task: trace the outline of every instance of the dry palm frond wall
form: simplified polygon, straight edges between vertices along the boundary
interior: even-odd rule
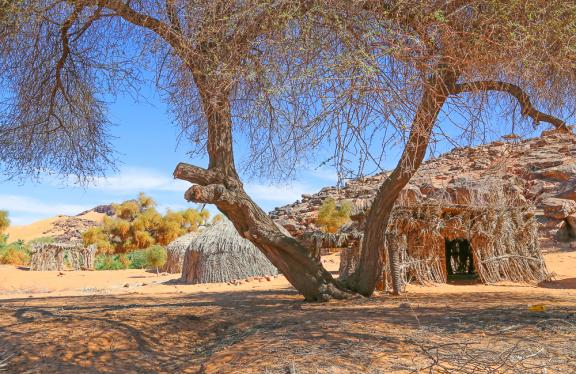
[[[70,269],[75,270],[80,270],[84,269],[89,270],[94,270],[95,255],[98,248],[94,245],[85,247],[77,243],[40,243],[32,246],[30,250],[31,257],[30,262],[30,271],[59,271],[64,270],[67,263]]]
[[[475,271],[483,283],[495,283],[505,281],[524,283],[537,283],[550,278],[540,250],[538,235],[538,224],[534,216],[534,207],[528,203],[500,182],[491,181],[480,188],[462,187],[446,191],[441,196],[413,205],[402,205],[402,201],[394,210],[387,231],[387,246],[395,246],[400,255],[400,269],[403,281],[422,284],[445,283],[447,279],[445,248],[445,240],[464,239],[470,243]],[[391,282],[387,251],[382,251],[386,265],[383,276],[384,287],[389,289]]]

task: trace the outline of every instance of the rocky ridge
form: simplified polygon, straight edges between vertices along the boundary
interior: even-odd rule
[[[576,248],[576,135],[561,133],[554,131],[544,131],[541,137],[519,141],[510,136],[509,141],[499,141],[477,147],[456,148],[440,157],[425,162],[403,191],[400,197],[411,200],[444,192],[449,193],[453,196],[456,203],[466,204],[469,197],[460,186],[494,178],[510,181],[510,187],[516,189],[520,197],[533,203],[536,208],[536,216],[540,224],[541,243],[543,247],[569,247]],[[349,181],[342,187],[325,187],[316,194],[302,195],[302,199],[284,207],[277,208],[270,213],[271,217],[297,237],[302,235],[306,230],[314,230],[318,209],[325,199],[350,200],[357,206],[368,206],[387,174],[383,173],[373,176]]]

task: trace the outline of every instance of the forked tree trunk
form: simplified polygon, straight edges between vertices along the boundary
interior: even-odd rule
[[[268,215],[252,201],[245,192],[235,169],[232,146],[232,126],[228,98],[225,91],[212,84],[204,76],[196,76],[195,78],[202,100],[203,107],[208,123],[208,143],[209,165],[207,169],[180,163],[173,172],[175,177],[195,184],[185,193],[185,198],[190,201],[215,204],[218,208],[234,225],[240,234],[258,247],[271,262],[308,301],[323,301],[333,298],[343,299],[353,295],[348,291],[324,269],[319,260],[314,258],[313,253],[296,240],[283,234]]]
[[[271,218],[254,203],[244,191],[242,187],[228,188],[220,184],[210,184],[205,186],[194,185],[186,192],[185,197],[188,201],[213,203],[234,224],[240,235],[249,240],[264,253],[271,262],[308,301],[325,301],[333,298],[342,299],[353,295],[348,291],[324,269],[319,260],[314,258],[314,254],[296,240],[283,234],[274,223]],[[192,169],[197,170],[194,166],[179,164],[174,173],[177,178],[190,180],[190,173]]]
[[[441,75],[432,76],[423,92],[422,100],[417,110],[406,146],[398,164],[391,174],[381,186],[369,211],[364,232],[363,249],[357,270],[348,280],[347,285],[353,290],[365,296],[371,295],[383,270],[383,260],[382,256],[386,232],[391,213],[398,195],[418,169],[424,159],[431,133],[439,113],[457,79],[455,72],[447,69],[441,71]],[[398,260],[399,256],[391,252],[388,257],[390,261],[390,270],[393,278],[393,294],[399,294],[401,282]]]
[[[398,195],[418,168],[424,157],[432,128],[439,112],[448,95],[447,82],[454,83],[456,79],[454,72],[446,71],[444,75],[432,77],[424,90],[421,104],[415,117],[409,139],[399,164],[379,190],[368,216],[359,267],[345,285],[335,279],[324,269],[319,260],[313,257],[313,253],[296,240],[283,234],[268,215],[257,206],[245,192],[235,169],[232,147],[232,127],[229,104],[226,91],[215,86],[210,90],[205,77],[195,77],[208,123],[208,152],[210,159],[208,169],[181,163],[175,168],[174,177],[194,183],[184,196],[189,201],[215,204],[222,213],[228,217],[242,236],[256,245],[298,291],[309,301],[323,301],[333,298],[348,298],[355,292],[368,296],[372,294],[382,271],[382,261],[381,250],[391,210]],[[392,273],[396,272],[397,264],[391,264]]]

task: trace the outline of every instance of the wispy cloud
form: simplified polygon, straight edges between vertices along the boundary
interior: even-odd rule
[[[151,169],[141,168],[127,168],[122,170],[119,174],[104,178],[96,178],[90,187],[97,189],[114,192],[127,192],[131,191],[135,192],[142,191],[184,191],[189,187],[189,183],[179,180],[175,180],[170,176]]]
[[[175,180],[169,173],[163,173],[153,169],[140,167],[124,167],[116,174],[105,177],[95,177],[83,188],[93,190],[97,190],[103,192],[125,194],[131,193],[159,191],[178,192],[183,192],[191,185],[185,181]],[[70,188],[69,187],[74,185],[76,180],[72,175],[63,181],[55,178],[47,178],[46,182],[54,186]]]
[[[17,195],[0,194],[0,209],[8,210],[10,213],[14,212],[16,213],[42,216],[65,215],[74,215],[92,208],[92,206],[88,206],[76,204],[64,204],[47,202],[25,196]]]
[[[254,200],[259,201],[286,203],[300,199],[302,194],[309,193],[311,192],[313,188],[302,183],[293,182],[295,183],[291,183],[282,185],[270,185],[254,183],[247,183],[245,186],[246,191]]]

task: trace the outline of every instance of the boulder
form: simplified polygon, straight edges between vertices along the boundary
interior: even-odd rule
[[[576,201],[564,199],[554,198],[547,198],[542,200],[541,204],[544,210],[544,215],[548,217],[561,220],[567,217],[576,212]]]
[[[576,163],[571,163],[569,164],[564,164],[559,166],[543,169],[538,171],[531,174],[531,179],[547,179],[556,181],[565,182],[570,181],[576,179]]]

